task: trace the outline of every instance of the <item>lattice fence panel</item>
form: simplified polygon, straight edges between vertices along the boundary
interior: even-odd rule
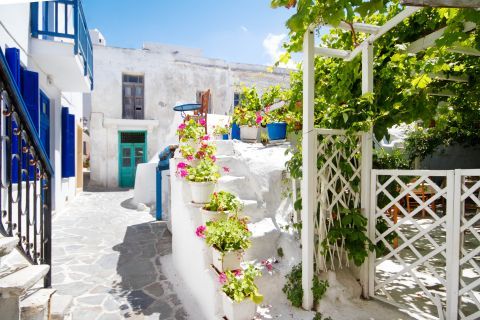
[[[453,183],[453,175],[448,176],[446,171],[383,170],[373,170],[372,175],[371,206],[372,204],[371,216],[374,233],[373,241],[377,246],[376,259],[370,262],[373,275],[373,294],[377,297],[385,300],[390,303],[406,306],[419,314],[423,314],[425,318],[440,319],[445,319],[447,278],[446,272],[447,262],[447,245],[446,240],[448,223],[447,219],[453,214],[447,210],[449,198],[448,189]]]
[[[480,170],[463,170],[460,180],[459,192],[460,202],[460,258],[459,262],[460,268],[460,284],[458,293],[459,299],[459,313],[460,319],[464,319],[471,320],[480,318]]]
[[[314,256],[315,267],[317,272],[339,269],[350,265],[345,246],[344,239],[331,243],[327,237],[328,232],[336,222],[341,225],[341,212],[346,209],[360,209],[361,203],[360,187],[361,179],[361,157],[362,135],[346,135],[344,131],[336,130],[318,130],[317,151],[317,175],[316,179],[317,193],[317,213],[314,218],[315,231],[314,236],[315,245]]]

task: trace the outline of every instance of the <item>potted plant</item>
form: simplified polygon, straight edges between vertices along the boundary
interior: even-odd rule
[[[214,136],[214,140],[228,140],[229,131],[229,127],[228,125],[224,126],[216,125],[218,126],[215,126],[213,134]]]
[[[203,206],[200,210],[202,215],[202,219],[206,225],[206,223],[211,221],[215,221],[219,219],[228,217],[228,215],[236,216],[243,206],[236,196],[229,192],[225,191],[214,192],[214,193],[210,195],[210,199],[208,203]]]
[[[248,229],[246,220],[235,217],[230,217],[226,219],[220,219],[215,221],[211,221],[206,224],[205,240],[208,245],[212,247],[213,265],[219,271],[239,269],[241,260],[243,256],[243,252],[250,247],[251,243],[250,239],[251,233]]]
[[[213,193],[217,181],[220,176],[218,167],[211,158],[202,158],[199,162],[195,167],[189,167],[185,169],[186,171],[181,173],[180,176],[183,176],[189,183],[192,196],[192,202],[202,204],[208,202],[210,194]]]
[[[222,285],[221,289],[223,293],[222,298],[224,313],[229,320],[252,320],[256,312],[256,305],[261,303],[263,300],[263,296],[259,294],[257,286],[255,284],[255,278],[261,276],[261,271],[252,265],[248,265],[246,269],[242,270],[239,269],[231,271],[227,271],[219,275],[219,280]]]
[[[240,139],[247,142],[256,141],[258,133],[258,127],[262,120],[262,116],[260,115],[260,111],[262,108],[262,102],[255,87],[250,88],[244,87],[242,90],[241,99],[238,106],[234,110],[232,118],[232,123],[238,125],[240,128]]]
[[[287,124],[285,120],[285,117],[287,110],[282,108],[271,111],[267,108],[265,110],[265,119],[268,136],[270,141],[281,140],[285,140],[287,131]]]
[[[195,147],[198,143],[201,137],[205,135],[205,120],[200,118],[199,122],[192,118],[184,123],[180,124],[177,130],[177,132],[180,141],[180,145],[189,145]]]

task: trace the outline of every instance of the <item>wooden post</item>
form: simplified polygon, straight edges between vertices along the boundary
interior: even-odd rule
[[[316,190],[315,186],[316,176],[316,160],[317,156],[316,145],[316,135],[314,129],[314,88],[315,84],[314,71],[314,32],[309,28],[305,34],[303,48],[304,52],[303,71],[303,131],[302,154],[303,159],[302,167],[303,171],[302,186],[302,213],[301,211],[302,223],[301,239],[302,247],[302,282],[303,294],[303,309],[310,310],[313,306],[312,280],[314,275],[314,220],[316,197]]]

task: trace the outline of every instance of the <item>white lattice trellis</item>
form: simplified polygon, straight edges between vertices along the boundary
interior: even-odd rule
[[[317,213],[314,217],[314,260],[317,272],[342,268],[349,265],[349,261],[343,240],[330,243],[327,237],[327,233],[335,222],[341,219],[341,213],[345,208],[352,209],[361,209],[361,197],[360,190],[362,165],[361,167],[362,134],[349,135],[343,130],[336,130],[318,129],[317,134],[317,168],[316,185]]]
[[[480,199],[480,170],[435,171],[431,170],[372,170],[370,235],[373,242],[384,248],[370,259],[370,295],[398,305],[406,306],[427,318],[438,319],[478,319],[480,315]]]

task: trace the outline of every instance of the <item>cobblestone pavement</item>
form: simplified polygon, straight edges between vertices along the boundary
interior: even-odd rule
[[[53,221],[53,265],[52,269],[53,287],[61,294],[74,296],[72,312],[73,320],[148,319],[170,319],[179,320],[188,318],[184,308],[175,293],[172,285],[161,271],[162,257],[171,253],[171,235],[164,223],[154,221],[149,212],[141,212],[128,207],[129,200],[133,195],[133,191],[92,192],[83,192],[68,205],[66,209],[56,215]]]

